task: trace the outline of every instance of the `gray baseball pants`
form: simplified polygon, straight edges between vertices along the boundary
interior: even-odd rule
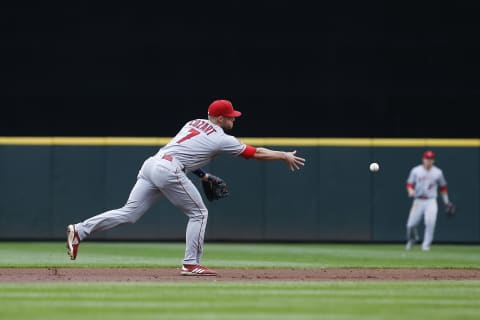
[[[144,162],[139,172],[136,183],[133,188],[125,205],[121,208],[104,212],[77,224],[76,227],[81,240],[85,239],[93,232],[110,229],[119,225],[129,223],[134,223],[158,200],[164,196],[174,205],[185,213],[189,219],[186,231],[186,249],[183,264],[199,264],[203,250],[204,237],[208,216],[208,211],[197,188],[182,170],[181,164],[169,157],[165,159],[158,155],[149,158]]]
[[[429,199],[414,199],[412,205],[407,222],[407,240],[413,239],[417,227],[420,223],[423,216],[425,226],[423,243],[422,244],[422,248],[426,250],[430,249],[434,236],[434,232],[435,228],[438,210],[438,206],[436,198]]]

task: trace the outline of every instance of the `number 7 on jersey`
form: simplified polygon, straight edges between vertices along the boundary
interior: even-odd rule
[[[189,133],[182,138],[177,141],[177,143],[181,143],[201,133],[199,131],[195,129],[192,128],[188,130]]]

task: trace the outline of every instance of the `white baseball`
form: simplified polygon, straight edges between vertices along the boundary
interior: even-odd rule
[[[380,168],[378,163],[374,162],[370,164],[369,168],[371,172],[377,172],[379,169]]]

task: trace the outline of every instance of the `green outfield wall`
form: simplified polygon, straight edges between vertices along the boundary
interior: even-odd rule
[[[412,200],[406,196],[405,183],[410,169],[421,162],[421,155],[427,147],[437,153],[436,164],[443,170],[449,185],[450,198],[457,205],[458,215],[452,218],[445,217],[441,203],[434,241],[445,242],[480,242],[480,139],[335,139],[307,138],[303,139],[273,138],[244,138],[245,143],[285,150],[295,149],[308,160],[302,170],[292,173],[284,163],[249,160],[227,156],[219,156],[205,169],[227,180],[231,195],[228,199],[206,204],[210,211],[206,240],[285,241],[404,241],[406,220]],[[109,209],[121,207],[126,200],[143,161],[167,142],[168,138],[56,138],[0,137],[0,239],[64,239],[66,224],[80,221]],[[183,214],[163,198],[134,225],[127,225],[93,235],[91,239],[134,240],[183,240],[187,219]],[[380,171],[374,174],[368,171],[369,163],[374,161],[380,164]],[[196,176],[191,177],[199,186]]]

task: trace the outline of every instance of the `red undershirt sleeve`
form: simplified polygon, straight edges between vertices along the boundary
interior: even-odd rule
[[[250,159],[251,158],[255,155],[257,148],[252,146],[246,145],[246,146],[242,153],[241,153],[238,155],[246,159]]]

